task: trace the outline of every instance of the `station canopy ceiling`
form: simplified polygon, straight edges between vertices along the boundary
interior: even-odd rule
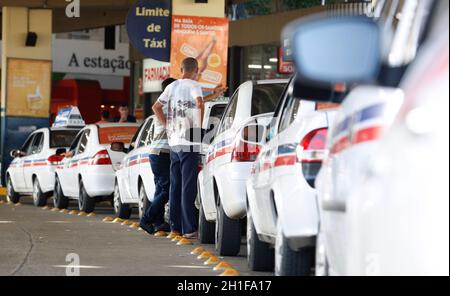
[[[54,9],[53,20],[54,33],[68,32],[92,28],[124,24],[129,7],[134,3],[134,0],[81,0],[81,18],[67,18],[65,14],[65,9],[68,3],[64,0],[0,0],[0,9],[4,6],[26,7],[34,9],[41,8]],[[227,0],[227,4],[234,3],[242,3],[249,0]]]

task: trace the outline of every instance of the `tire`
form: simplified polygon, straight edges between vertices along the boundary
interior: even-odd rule
[[[89,213],[93,212],[95,208],[95,202],[96,204],[95,198],[90,197],[85,190],[83,182],[80,179],[80,190],[78,202],[79,206],[79,210],[84,212]]]
[[[221,203],[219,203],[217,214],[217,218],[215,230],[216,239],[215,246],[220,256],[236,256],[239,254],[241,243],[241,225],[240,220],[231,219],[227,217],[224,211]]]
[[[257,234],[252,218],[250,211],[248,211],[247,214],[247,260],[249,269],[253,271],[273,271],[274,267],[275,256],[274,249],[270,244],[260,241]]]
[[[203,206],[201,205],[200,204],[199,215],[199,227],[198,231],[199,235],[199,239],[200,243],[205,244],[214,244],[215,242],[215,223],[213,222],[209,222],[206,218],[204,214]]]
[[[42,191],[38,180],[37,177],[33,179],[33,194],[32,192],[33,204],[37,207],[42,207],[46,205],[47,203],[47,197]]]
[[[120,197],[120,193],[118,184],[117,181],[114,188],[113,203],[114,209],[116,216],[122,219],[129,219],[131,215],[132,211],[131,205],[127,204],[123,204]]]
[[[145,188],[142,184],[139,188],[139,201],[138,205],[139,213],[139,220],[141,220],[147,209],[151,206],[151,202],[149,201],[146,193]]]
[[[58,177],[56,175],[55,182],[55,186],[53,198],[53,203],[55,208],[63,209],[67,209],[69,205],[69,199],[63,193],[61,185]]]
[[[13,186],[11,178],[8,175],[7,180],[7,201],[11,202],[15,204],[19,203],[20,201],[21,196],[14,190],[14,186]]]
[[[297,251],[292,250],[289,246],[287,240],[283,235],[281,230],[278,231],[276,246],[275,269],[275,275],[280,276],[308,276],[312,275],[313,268],[315,265],[315,247],[304,247]]]

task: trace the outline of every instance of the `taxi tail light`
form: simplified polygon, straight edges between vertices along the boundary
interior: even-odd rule
[[[255,161],[259,153],[261,148],[259,144],[253,143],[245,142],[241,140],[236,143],[236,144],[233,150],[232,155],[232,162],[251,162]]]
[[[300,155],[298,155],[297,160],[302,163],[321,163],[324,159],[326,155],[326,142],[328,130],[327,128],[322,128],[312,131],[306,135],[300,143]]]
[[[112,165],[112,162],[107,150],[102,150],[97,153],[94,156],[89,162],[89,165]]]
[[[51,156],[47,159],[47,162],[52,165],[56,165],[60,164],[60,163],[64,158],[64,156],[58,155],[53,155]]]

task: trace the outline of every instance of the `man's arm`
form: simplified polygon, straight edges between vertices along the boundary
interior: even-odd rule
[[[165,126],[167,125],[166,117],[165,116],[163,110],[163,105],[158,101],[156,101],[154,105],[153,104],[152,109],[158,120]]]
[[[200,125],[202,128],[203,124],[204,108],[204,99],[202,97],[198,97],[196,98],[197,108],[200,109],[200,117],[201,115],[200,121]]]
[[[212,91],[212,93],[208,95],[203,98],[203,101],[206,102],[212,101],[219,97],[223,95],[227,89],[226,87],[223,87],[220,85],[213,89],[208,89]]]

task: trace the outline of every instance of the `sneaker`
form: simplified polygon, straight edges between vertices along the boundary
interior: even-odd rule
[[[140,226],[143,230],[147,232],[148,234],[153,235],[155,231],[154,226],[150,224],[142,224],[141,222]]]
[[[194,232],[192,233],[184,234],[183,237],[189,239],[197,239],[198,237],[198,232]]]
[[[166,223],[164,223],[160,225],[155,227],[155,232],[163,231],[164,232],[170,232],[171,228],[170,230],[170,225]]]

